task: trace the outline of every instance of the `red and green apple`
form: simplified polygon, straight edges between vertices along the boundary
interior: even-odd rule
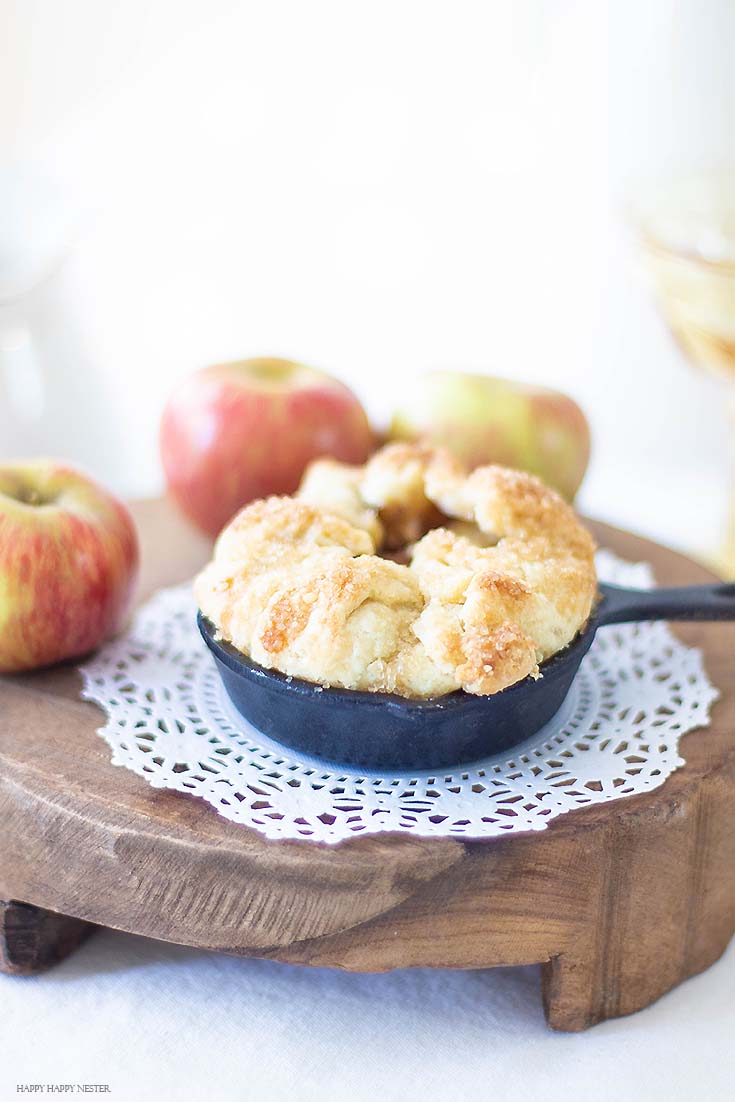
[[[585,475],[590,453],[590,429],[584,413],[572,399],[558,391],[526,385],[502,378],[450,371],[433,371],[422,376],[413,389],[409,400],[394,412],[388,436],[394,440],[424,440],[433,445],[447,447],[471,468],[488,463],[496,463],[525,470],[534,474],[572,501]]]
[[[131,603],[138,570],[138,542],[133,522],[125,506],[92,480],[68,466],[48,460],[0,464],[0,672],[14,672],[36,668],[83,655],[122,627]]]
[[[160,428],[160,449],[169,492],[186,516],[207,534],[215,536],[238,509],[252,500],[274,494],[291,494],[297,489],[306,466],[315,458],[327,455],[348,463],[363,463],[374,446],[373,434],[363,407],[348,387],[328,374],[292,361],[270,358],[257,358],[207,367],[193,374],[176,389],[165,407]]]

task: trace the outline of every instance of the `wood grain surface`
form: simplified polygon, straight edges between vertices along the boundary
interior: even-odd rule
[[[687,763],[657,791],[561,816],[542,833],[476,841],[383,835],[356,839],[334,847],[307,842],[268,841],[252,830],[227,822],[196,798],[152,789],[130,771],[110,766],[108,748],[95,733],[103,718],[95,706],[79,699],[80,679],[72,666],[0,680],[0,901],[0,970],[26,971],[47,966],[76,944],[91,922],[180,943],[243,955],[366,971],[412,966],[473,968],[542,962],[546,1018],[555,1029],[575,1030],[642,1007],[719,958],[735,929],[735,626],[711,623],[676,628],[687,642],[704,648],[709,675],[721,691],[710,728],[685,736],[682,746]],[[165,502],[146,502],[134,508],[143,547],[141,596],[190,576],[208,555],[208,544],[189,530]],[[645,540],[595,524],[597,540],[627,558],[648,560],[663,585],[710,581],[703,567]],[[56,915],[82,920],[64,924]]]

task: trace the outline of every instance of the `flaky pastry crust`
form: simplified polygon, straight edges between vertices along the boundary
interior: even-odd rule
[[[499,466],[482,467],[470,474],[447,452],[398,443],[379,450],[364,467],[351,467],[326,458],[311,464],[296,497],[274,497],[246,506],[219,535],[213,559],[195,581],[195,594],[202,612],[215,624],[219,636],[264,667],[327,686],[394,693],[411,698],[435,697],[460,689],[477,695],[493,694],[528,676],[539,676],[539,664],[569,644],[586,623],[597,595],[593,540],[569,506],[534,476]],[[405,548],[406,563],[380,556]]]

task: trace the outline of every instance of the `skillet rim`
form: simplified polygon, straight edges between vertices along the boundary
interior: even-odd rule
[[[511,694],[516,694],[542,682],[544,673],[555,673],[581,650],[581,654],[569,679],[570,687],[580,662],[591,646],[600,623],[600,600],[598,600],[584,627],[567,646],[540,664],[542,676],[539,680],[529,676],[494,694],[485,695],[471,694],[462,689],[436,697],[415,699],[387,693],[325,686],[261,666],[225,640],[216,640],[216,626],[197,608],[197,627],[210,652],[231,671],[243,679],[286,695],[317,698],[328,707],[330,703],[360,705],[365,708],[399,711],[403,714],[432,713],[449,709],[457,711],[482,703],[486,704],[501,698],[506,701]]]

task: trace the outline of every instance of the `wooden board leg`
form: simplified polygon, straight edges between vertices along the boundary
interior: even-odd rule
[[[606,976],[606,984],[600,973],[600,962],[588,955],[565,954],[556,957],[542,967],[542,995],[545,1015],[549,1027],[560,1031],[571,1032],[582,1031],[599,1022],[619,1015],[620,994],[619,977]]]
[[[29,975],[53,966],[75,950],[94,928],[91,924],[72,918],[50,912],[22,902],[0,900],[0,971],[12,975]]]
[[[599,962],[589,957],[559,956],[542,966],[542,993],[545,1016],[548,1024],[553,1029],[566,1032],[579,1032],[605,1020],[633,1013],[650,1005],[682,981],[714,964],[726,949],[731,938],[727,937],[711,949],[711,956],[698,964],[693,972],[683,972],[672,980],[666,968],[661,968],[659,985],[651,985],[644,989],[624,974],[600,976]]]
[[[729,770],[721,770],[704,779],[689,797],[662,808],[658,817],[632,824],[625,830],[611,830],[597,860],[590,862],[589,874],[594,880],[591,912],[570,945],[543,967],[543,997],[547,1021],[552,1028],[568,1031],[582,1030],[598,1022],[637,1011],[653,1003],[678,984],[708,968],[722,955],[735,931],[735,824],[731,812],[733,781]]]

